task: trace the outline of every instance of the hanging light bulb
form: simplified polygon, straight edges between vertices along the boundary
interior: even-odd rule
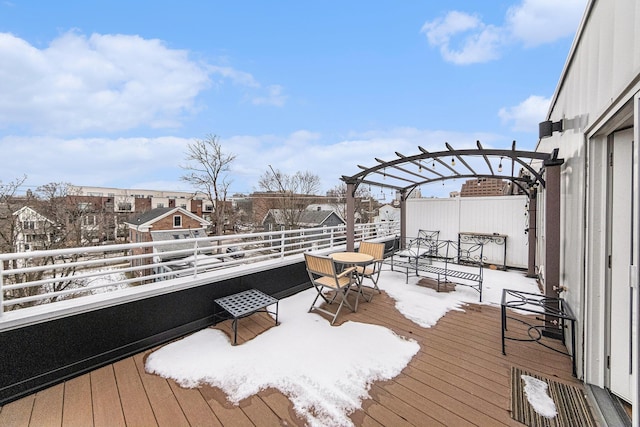
[[[419,161],[419,173],[423,173],[421,172],[423,171],[421,163]]]
[[[435,162],[434,160],[432,163],[432,167],[435,168],[436,167]]]
[[[502,161],[503,157],[501,155],[500,162],[498,168],[498,172],[502,172],[503,168],[502,165]]]
[[[456,166],[455,165],[455,159],[456,158],[452,157],[451,164],[452,167]]]

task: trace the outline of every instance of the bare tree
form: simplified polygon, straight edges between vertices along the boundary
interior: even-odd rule
[[[364,223],[371,222],[379,205],[378,201],[373,199],[369,187],[359,186],[356,190],[354,197],[354,214],[356,215],[356,219]],[[347,215],[346,207],[347,185],[343,182],[334,187],[327,192],[327,196],[331,199],[330,203],[336,212],[344,218],[346,219]]]
[[[295,228],[298,224],[303,211],[313,202],[313,197],[319,189],[320,185],[320,180],[319,176],[307,171],[303,172],[298,171],[293,175],[285,174],[269,166],[270,170],[265,172],[260,178],[258,184],[262,190],[273,193],[275,200],[275,207],[281,211],[286,226],[290,228]]]
[[[17,224],[13,214],[25,204],[27,199],[32,197],[31,192],[26,196],[21,198],[17,196],[19,188],[23,185],[27,178],[25,174],[23,177],[14,180],[5,184],[0,181],[0,253],[6,253],[15,251],[16,245],[16,236],[17,232],[16,228]]]
[[[51,183],[38,187],[35,192],[28,191],[26,195],[19,197],[15,195],[17,188],[21,186],[25,179],[21,179],[5,186],[0,186],[0,196],[10,216],[2,228],[3,246],[7,246],[6,239],[11,239],[11,250],[15,250],[21,245],[25,250],[27,243],[31,249],[57,249],[69,246],[82,246],[83,242],[90,245],[90,240],[83,232],[82,225],[86,223],[83,219],[91,212],[74,199],[70,199],[72,186],[67,183]],[[38,286],[20,288],[5,292],[5,299],[25,298],[44,293],[58,292],[83,286],[83,281],[73,277],[77,268],[69,263],[78,260],[80,252],[67,256],[50,256],[16,261],[8,268],[13,269],[26,267],[57,265],[50,270],[41,269],[13,274],[6,278],[8,284],[25,283],[46,279],[56,279],[56,281]],[[32,301],[27,301],[13,305],[13,309],[35,305],[43,302]],[[53,296],[43,301],[55,301],[61,297]],[[5,233],[4,229],[10,229],[10,234]],[[30,209],[22,212],[25,207]]]
[[[189,164],[181,167],[188,172],[180,179],[191,184],[197,191],[205,194],[213,205],[213,211],[212,218],[216,236],[224,233],[224,226],[227,214],[227,193],[231,182],[226,174],[230,169],[231,164],[237,156],[224,152],[217,136],[209,135],[203,140],[198,139],[189,144],[186,159]]]

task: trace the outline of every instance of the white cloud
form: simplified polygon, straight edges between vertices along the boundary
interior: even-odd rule
[[[0,55],[4,56],[0,70],[0,90],[3,94],[0,104],[0,127],[27,126],[40,132],[69,135],[91,131],[112,132],[130,129],[140,126],[171,127],[180,125],[180,116],[193,108],[195,97],[209,85],[207,71],[200,65],[190,60],[186,51],[167,48],[160,40],[146,40],[137,36],[92,34],[89,38],[69,31],[52,41],[49,46],[41,50],[10,34],[0,33]]]
[[[211,85],[211,76],[220,76],[220,85],[228,82],[254,92],[266,92],[265,96],[250,95],[256,104],[283,106],[286,100],[282,86],[275,85],[264,87],[249,73],[226,66],[214,66],[190,60],[188,51],[169,48],[160,40],[128,35],[106,35],[94,34],[88,37],[74,32],[68,32],[53,40],[47,47],[40,49],[11,34],[0,32],[0,94],[0,128],[29,130],[34,134],[61,135],[86,135],[91,133],[112,134],[141,127],[160,128],[176,128],[181,126],[184,116],[197,111],[196,98]]]
[[[585,7],[585,0],[523,0],[522,4],[509,8],[507,13],[506,24],[510,34],[523,42],[526,47],[531,47],[553,42],[561,38],[573,36],[577,29]]]
[[[231,67],[225,66],[210,66],[209,68],[213,74],[218,74],[223,77],[232,81],[232,83],[243,86],[255,88],[259,88],[261,86],[250,73],[245,72],[237,70]]]
[[[185,158],[186,147],[190,140],[172,137],[150,138],[82,138],[70,139],[43,137],[0,137],[0,150],[5,157],[16,161],[4,163],[0,176],[1,181],[9,181],[26,174],[28,178],[28,185],[36,186],[52,182],[68,182],[78,185],[137,187],[142,183],[154,180],[162,180],[174,183],[174,187],[180,186],[179,178],[183,171],[179,167],[180,161]]]
[[[221,138],[220,142],[225,152],[237,155],[229,173],[231,193],[256,191],[259,178],[271,166],[287,174],[308,171],[320,176],[322,193],[341,183],[340,177],[361,173],[358,163],[368,168],[376,165],[376,157],[387,161],[396,158],[396,152],[406,155],[418,154],[420,146],[432,152],[446,151],[444,143],[448,142],[455,148],[475,148],[475,140],[481,140],[485,147],[501,144],[504,139],[496,135],[435,131],[413,128],[397,128],[388,130],[349,134],[343,138],[336,138],[302,128],[287,135],[239,135],[228,138]],[[0,138],[0,150],[6,158],[17,159],[0,167],[0,181],[8,182],[27,174],[27,185],[36,186],[52,182],[69,182],[76,185],[177,190],[191,191],[180,179],[185,171],[179,166],[185,162],[187,146],[194,139],[173,137],[147,138],[79,138],[23,137],[8,136]],[[447,195],[460,183],[448,183],[433,190]]]
[[[421,27],[421,32],[425,34],[431,46],[437,47],[445,61],[461,65],[487,62],[499,58],[506,47],[519,40],[526,47],[532,47],[547,43],[551,43],[562,38],[572,36],[576,31],[587,0],[568,0],[559,2],[555,0],[523,0],[520,4],[511,7],[507,11],[504,24],[499,26],[484,23],[478,15],[457,11],[450,11],[443,17],[428,21]]]
[[[427,37],[430,44],[439,48],[443,57],[446,61],[461,65],[489,61],[498,57],[498,53],[502,39],[499,29],[493,26],[483,24],[479,17],[453,10],[444,17],[424,24],[421,30]],[[460,47],[452,47],[456,44]]]
[[[287,96],[282,94],[283,88],[279,85],[271,85],[266,88],[267,95],[263,97],[257,97],[252,100],[253,105],[268,105],[281,107],[286,103]]]
[[[512,131],[536,132],[539,122],[543,121],[547,114],[550,103],[550,99],[544,97],[532,95],[520,104],[512,107],[505,108],[501,108],[498,114],[504,123],[511,123]]]

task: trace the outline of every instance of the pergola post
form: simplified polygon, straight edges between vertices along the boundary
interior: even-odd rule
[[[563,162],[553,161],[545,162],[546,180],[545,207],[545,295],[550,296],[557,297],[558,293],[560,276],[560,208],[560,167]]]
[[[545,295],[554,298],[558,297],[560,286],[560,239],[561,199],[560,195],[561,183],[561,171],[562,159],[551,159],[544,162],[546,175],[545,196],[545,272],[544,276],[545,284]],[[549,314],[545,316],[546,326],[543,332],[544,335],[555,338],[560,338],[562,333],[558,326],[551,326],[557,323],[558,317]],[[556,310],[560,307],[550,304],[550,309]]]
[[[528,265],[526,277],[533,278],[537,277],[535,270],[535,262],[537,231],[537,190],[534,188],[530,188],[528,213],[529,217],[528,238]]]
[[[354,247],[355,222],[355,186],[353,182],[347,182],[346,209],[346,251],[354,251]]]
[[[399,244],[400,244],[399,248],[404,248],[406,240],[406,197],[407,193],[406,190],[400,191],[400,240]]]

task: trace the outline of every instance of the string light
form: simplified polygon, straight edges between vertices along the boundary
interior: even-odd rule
[[[502,165],[502,161],[503,157],[501,155],[500,162],[498,168],[498,172],[502,172],[503,168]]]
[[[455,165],[455,158],[452,157],[451,164],[452,167],[456,166]]]

